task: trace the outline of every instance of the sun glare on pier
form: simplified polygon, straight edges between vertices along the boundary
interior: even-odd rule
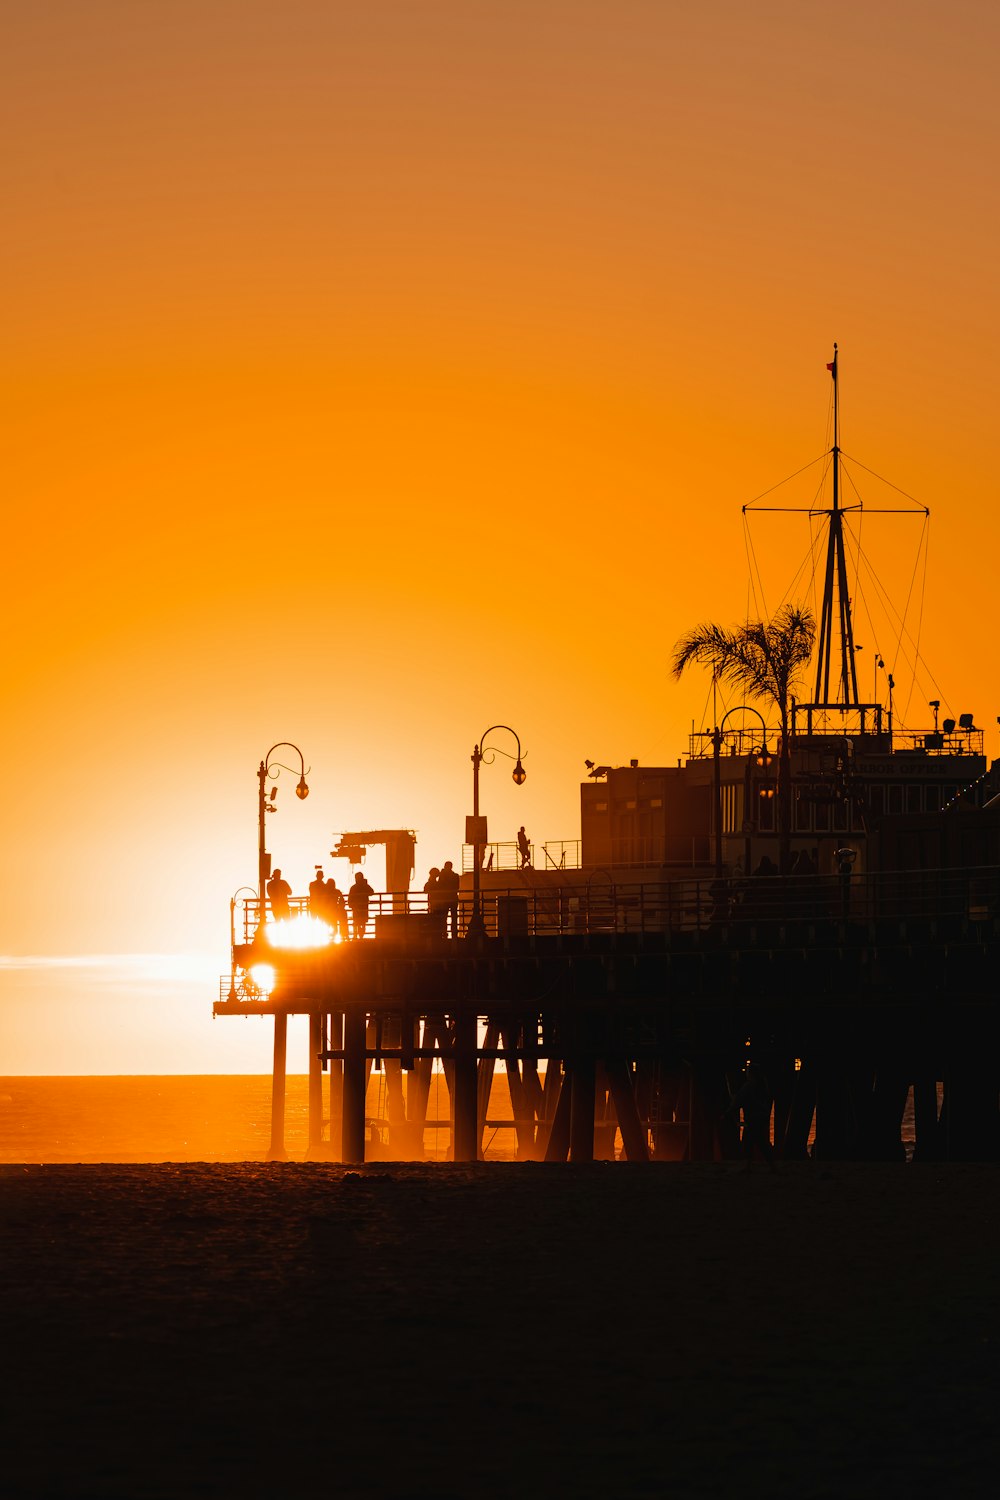
[[[271,993],[276,982],[276,972],[273,966],[265,964],[255,964],[249,971],[249,976],[253,983],[261,993],[265,997]]]
[[[300,950],[330,946],[335,940],[335,935],[329,924],[314,916],[303,913],[289,919],[269,924],[264,930],[270,946],[277,949]]]

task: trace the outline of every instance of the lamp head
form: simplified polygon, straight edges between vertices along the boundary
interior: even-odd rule
[[[517,786],[523,785],[526,778],[526,773],[523,767],[520,757],[518,757],[516,764],[512,773],[512,778]]]
[[[296,787],[296,794],[302,801],[309,795],[309,789],[303,774]]]

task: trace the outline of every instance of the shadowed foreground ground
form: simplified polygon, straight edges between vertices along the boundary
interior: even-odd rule
[[[3,1294],[3,1493],[10,1497],[364,1496],[368,1497],[729,1496],[991,1495],[996,1492],[1000,1234],[995,1166],[790,1166],[743,1176],[733,1166],[563,1166],[164,1166],[0,1168]]]

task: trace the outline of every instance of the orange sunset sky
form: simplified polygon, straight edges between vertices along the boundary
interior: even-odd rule
[[[303,805],[285,776],[268,843],[298,893],[345,828],[414,827],[419,888],[429,865],[460,858],[474,743],[490,723],[511,723],[527,751],[525,787],[515,790],[503,759],[481,773],[491,838],[576,839],[583,761],[673,763],[712,713],[704,674],[673,683],[667,664],[676,637],[704,618],[735,624],[748,604],[742,506],[829,447],[832,341],[840,341],[843,449],[932,509],[920,631],[924,662],[915,682],[890,631],[856,622],[866,692],[876,647],[895,670],[902,722],[925,725],[929,697],[978,716],[990,759],[1000,754],[993,614],[996,540],[998,8],[986,0],[705,1],[469,0],[32,0],[0,11],[5,609],[0,1073],[267,1071],[271,1026],[210,1019],[219,974],[228,964],[228,897],[256,877],[256,764],[274,741],[294,740],[312,769]],[[752,533],[773,608],[809,547],[806,518],[764,516]],[[922,534],[919,521],[870,519],[864,542],[902,609]],[[813,500],[815,472],[781,494],[797,505]],[[373,852],[366,873],[381,889],[384,863]]]

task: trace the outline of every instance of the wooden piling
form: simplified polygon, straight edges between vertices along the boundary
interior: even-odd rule
[[[365,1159],[366,1100],[368,1067],[366,1056],[366,1015],[363,1006],[353,1006],[344,1013],[344,1062],[342,1128],[342,1160],[346,1163],[362,1163]]]
[[[274,1012],[274,1032],[271,1111],[271,1137],[267,1161],[283,1161],[287,1159],[284,1141],[284,1130],[286,1083],[287,1015],[283,1012]]]
[[[595,1099],[596,1089],[596,1061],[592,1053],[581,1051],[574,1057],[570,1077],[570,1142],[569,1157],[572,1162],[591,1162],[594,1158]]]
[[[332,1161],[342,1161],[343,1074],[343,1060],[332,1057],[329,1061],[329,1153]],[[331,1050],[340,1050],[343,1046],[343,1013],[338,1011],[329,1015],[329,1043]]]
[[[452,1100],[453,1124],[453,1159],[457,1162],[476,1161],[479,1156],[477,1042],[477,1017],[471,1010],[463,1009],[456,1014],[454,1037],[454,1084]]]
[[[610,1091],[614,1102],[618,1125],[621,1132],[625,1156],[628,1161],[649,1161],[650,1157],[647,1130],[639,1116],[631,1070],[623,1059],[619,1059],[606,1062],[605,1069]]]
[[[320,1056],[323,1043],[322,1016],[316,1012],[310,1012],[309,1022],[308,1093],[308,1134],[307,1155],[312,1158],[322,1154],[322,1131],[323,1111],[322,1088],[322,1064]]]

